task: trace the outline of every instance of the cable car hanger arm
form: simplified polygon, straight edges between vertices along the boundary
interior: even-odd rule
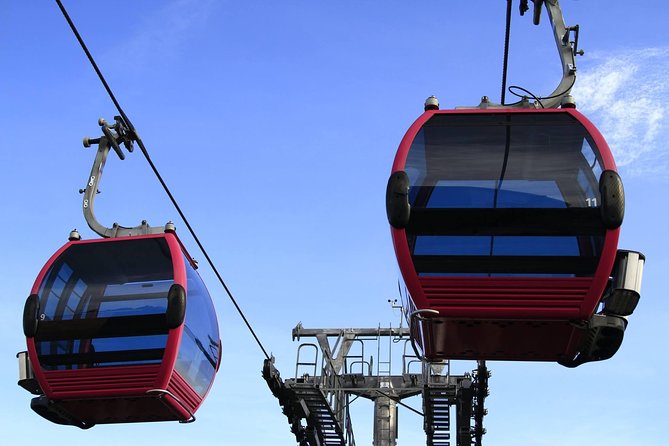
[[[578,48],[579,25],[571,26],[566,26],[562,12],[558,0],[534,0],[534,14],[533,21],[535,25],[539,25],[540,21],[541,9],[542,3],[545,3],[549,18],[550,19],[557,48],[560,58],[563,71],[562,79],[554,91],[543,102],[544,108],[555,108],[560,105],[563,98],[569,94],[575,82],[576,74],[575,54],[583,55],[583,51],[578,52]],[[571,33],[574,32],[574,40],[571,42]]]
[[[126,157],[121,148],[121,143],[129,152],[133,152],[133,132],[129,130],[122,117],[116,116],[114,125],[109,125],[102,117],[98,122],[104,135],[97,139],[84,138],[84,146],[89,147],[94,144],[98,144],[98,148],[85,189],[80,190],[83,195],[82,207],[85,219],[89,227],[100,236],[107,238],[122,236],[129,236],[164,233],[169,227],[150,227],[146,221],[142,221],[140,225],[131,228],[121,226],[115,222],[110,229],[100,223],[94,215],[94,201],[98,191],[98,187],[109,151],[113,149],[122,161]]]
[[[520,11],[522,16],[527,9],[528,1],[534,2],[533,23],[539,26],[542,6],[545,5],[551,24],[562,67],[562,78],[554,91],[547,96],[539,97],[531,96],[536,101],[530,102],[526,96],[514,104],[499,104],[491,102],[487,96],[483,97],[481,103],[475,106],[463,106],[455,108],[462,109],[490,109],[519,108],[556,108],[560,106],[564,98],[569,95],[576,79],[576,71],[575,54],[583,55],[583,51],[578,50],[579,25],[566,26],[561,8],[558,0],[521,0]],[[573,31],[574,39],[570,39]],[[515,87],[523,91],[528,91]]]

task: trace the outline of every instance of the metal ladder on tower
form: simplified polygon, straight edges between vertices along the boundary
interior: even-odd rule
[[[345,446],[346,442],[343,430],[322,390],[311,383],[289,383],[288,386],[294,393],[297,399],[304,402],[308,411],[307,418],[308,427],[314,429],[320,441],[320,444],[324,446]]]
[[[424,429],[426,433],[428,446],[450,446],[450,406],[455,395],[452,388],[446,385],[435,384],[426,386],[423,391],[424,411]]]

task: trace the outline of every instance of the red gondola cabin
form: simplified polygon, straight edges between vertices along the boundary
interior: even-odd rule
[[[19,383],[39,396],[30,405],[37,413],[54,422],[86,428],[96,424],[170,420],[189,421],[205,397],[213,381],[220,359],[220,342],[216,318],[211,298],[194,265],[174,233],[69,242],[53,255],[40,272],[25,307],[23,324],[27,340],[29,364],[34,376]]]
[[[630,253],[616,251],[624,209],[623,189],[610,151],[600,132],[575,109],[525,110],[517,109],[475,110],[427,110],[408,130],[397,151],[387,189],[387,208],[396,255],[409,297],[407,301],[414,341],[428,360],[455,359],[493,359],[558,361],[570,366],[611,356],[621,343],[626,321],[621,316],[629,314],[638,300],[638,289],[625,298],[611,298],[607,312],[595,314],[599,306],[612,291],[610,278],[617,258]],[[640,281],[643,256],[634,252]],[[598,339],[587,338],[596,331]]]

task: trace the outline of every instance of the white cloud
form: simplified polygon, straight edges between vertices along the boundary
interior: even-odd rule
[[[644,175],[655,173],[666,177],[669,172],[669,148],[666,143],[669,139],[669,63],[669,47],[621,51],[614,54],[594,54],[583,60],[578,73],[577,81],[572,93],[576,99],[580,110],[596,124],[610,145],[618,166],[633,174]]]

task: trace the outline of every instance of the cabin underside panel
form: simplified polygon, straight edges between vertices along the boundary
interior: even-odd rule
[[[432,318],[420,324],[420,343],[425,356],[430,360],[456,359],[469,360],[477,359],[539,361],[563,361],[573,358],[583,332],[568,322],[560,321],[484,320],[467,320]]]

